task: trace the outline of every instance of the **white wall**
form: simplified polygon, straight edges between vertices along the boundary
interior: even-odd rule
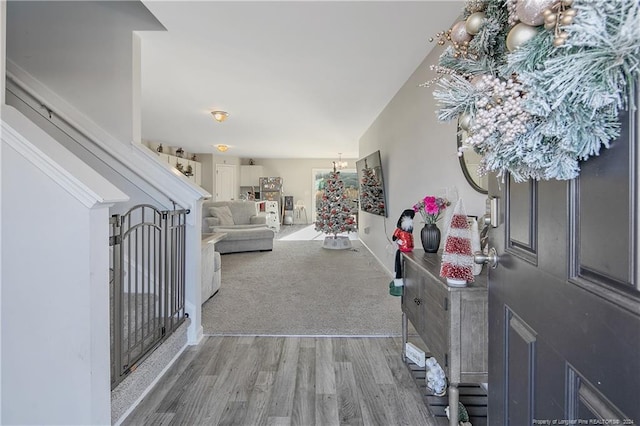
[[[265,176],[282,177],[284,190],[283,195],[293,196],[294,204],[299,200],[302,200],[306,206],[308,219],[310,222],[312,217],[311,204],[313,195],[312,188],[312,169],[331,169],[333,166],[332,162],[337,160],[337,158],[329,159],[254,159],[256,165],[262,165]],[[348,162],[349,168],[355,168],[355,159],[343,158],[342,160]],[[296,219],[296,223],[300,223],[304,222],[304,218]]]
[[[21,209],[9,208],[2,211],[2,253],[12,253],[11,262],[3,262],[2,323],[14,325],[2,328],[2,416],[0,424],[93,424],[97,421],[110,423],[109,386],[108,262],[99,270],[104,280],[102,286],[93,288],[89,276],[95,259],[90,259],[90,234],[102,240],[106,249],[108,209],[104,208],[92,218],[76,199],[12,150],[2,146],[3,206],[21,205]],[[76,233],[69,235],[66,228],[57,225],[66,222],[75,222]],[[91,320],[98,316],[102,324],[101,330],[96,330]],[[6,177],[19,175],[21,179],[8,181]],[[90,304],[97,297],[101,297],[102,303]],[[97,307],[103,308],[97,312],[91,310]],[[96,227],[96,220],[103,223]]]
[[[0,424],[107,424],[110,420],[109,314],[108,207],[113,203],[127,200],[127,196],[71,154],[13,108],[2,106],[1,187],[2,209],[1,213],[2,295],[0,314],[2,323],[0,364],[3,372],[1,383],[2,392]]]
[[[388,219],[362,212],[359,216],[360,224],[360,237],[391,273],[394,269],[393,262],[395,251],[390,239],[402,211],[411,207],[426,195],[439,195],[447,188],[455,187],[463,200],[467,214],[481,216],[484,212],[484,201],[486,196],[474,191],[467,183],[461,171],[456,153],[456,123],[440,123],[436,117],[436,104],[432,94],[433,88],[421,88],[417,85],[434,78],[434,72],[429,70],[429,66],[436,63],[442,48],[436,48],[431,52],[385,108],[359,141],[359,152],[362,157],[380,149],[388,208]],[[417,214],[414,229],[414,240],[416,247],[421,248],[419,215]]]
[[[134,98],[132,90],[134,82],[132,72],[134,65],[132,30],[160,30],[164,28],[141,2],[97,2],[89,1],[67,2],[30,2],[14,1],[7,4],[7,56],[19,66],[81,111],[121,142],[129,144],[134,138],[133,116]]]

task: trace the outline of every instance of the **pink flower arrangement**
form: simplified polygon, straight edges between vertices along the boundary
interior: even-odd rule
[[[413,206],[414,211],[420,213],[424,220],[425,224],[435,224],[439,220],[442,213],[450,204],[448,200],[440,197],[430,196],[425,196],[423,199]]]

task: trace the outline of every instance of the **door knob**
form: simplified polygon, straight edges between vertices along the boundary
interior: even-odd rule
[[[491,247],[486,254],[480,251],[475,252],[473,259],[476,264],[485,264],[489,265],[493,269],[497,268],[498,262],[498,256],[497,252],[495,248]]]

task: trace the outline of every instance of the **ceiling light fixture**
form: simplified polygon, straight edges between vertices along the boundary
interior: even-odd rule
[[[216,149],[221,152],[226,152],[229,148],[229,146],[227,145],[221,144],[217,144],[219,145],[215,145]]]
[[[348,162],[344,161],[344,163],[341,158],[341,153],[339,153],[339,159],[337,163],[336,161],[336,167],[339,169],[343,169],[347,167],[348,166]]]
[[[224,121],[228,118],[229,114],[228,112],[224,111],[212,111],[211,113],[214,119],[219,122],[223,122]]]

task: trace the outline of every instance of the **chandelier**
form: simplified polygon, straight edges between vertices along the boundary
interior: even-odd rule
[[[343,169],[347,167],[348,167],[348,162],[344,161],[342,161],[341,157],[341,153],[339,153],[339,158],[337,162],[335,162],[335,165],[337,169]]]

